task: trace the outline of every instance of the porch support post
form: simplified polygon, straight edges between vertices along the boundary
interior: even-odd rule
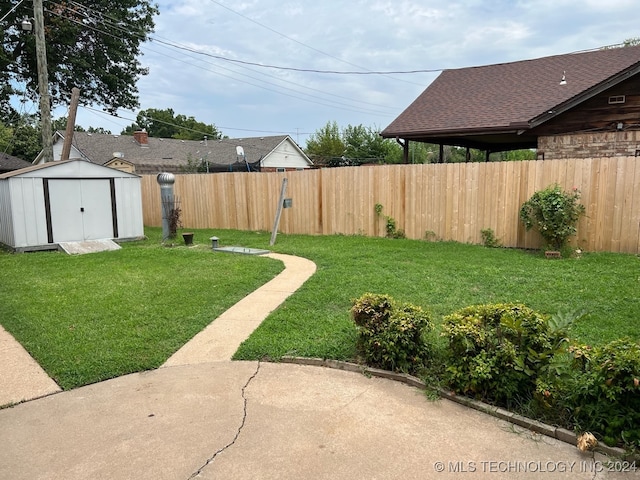
[[[396,142],[403,147],[403,163],[408,165],[409,161],[409,140],[407,139],[401,139],[398,137],[396,137]]]

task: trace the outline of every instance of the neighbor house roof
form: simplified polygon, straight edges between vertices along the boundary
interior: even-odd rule
[[[432,84],[381,133],[382,137],[392,138],[396,137],[437,143],[464,144],[501,143],[524,143],[535,140],[527,137],[527,131],[639,72],[640,68],[640,46],[635,46],[553,56],[530,60],[443,71]]]
[[[147,137],[145,142],[138,143],[134,137],[125,135],[94,134],[83,132],[74,132],[73,147],[81,157],[95,163],[104,164],[115,158],[120,158],[135,165],[138,172],[172,170],[178,167],[187,166],[189,159],[195,162],[205,159],[213,165],[230,165],[245,160],[237,154],[237,147],[242,146],[247,163],[254,163],[266,158],[283,142],[288,141],[295,145],[288,135],[212,140],[194,141]],[[63,139],[63,133],[57,132],[58,138]],[[299,152],[306,158],[302,150],[298,148]]]
[[[27,167],[31,165],[30,163],[22,159],[4,153],[0,153],[0,173],[10,172],[11,171],[21,169]]]

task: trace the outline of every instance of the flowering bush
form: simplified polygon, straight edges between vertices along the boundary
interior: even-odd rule
[[[519,215],[527,230],[534,228],[539,232],[549,247],[555,250],[562,250],[566,245],[569,238],[577,232],[576,225],[581,215],[585,214],[585,207],[579,203],[580,193],[576,187],[572,192],[565,192],[556,184],[533,194],[531,198],[521,206]]]

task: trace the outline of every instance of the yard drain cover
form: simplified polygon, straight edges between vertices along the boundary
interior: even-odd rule
[[[233,246],[227,247],[221,247],[215,248],[212,250],[223,252],[244,254],[253,255],[263,255],[271,252],[267,251],[269,250],[265,250],[252,248]]]

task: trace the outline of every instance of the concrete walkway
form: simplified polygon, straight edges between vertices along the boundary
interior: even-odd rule
[[[60,387],[55,383],[21,345],[0,324],[0,406],[40,397],[61,391]]]
[[[285,270],[273,279],[241,300],[224,313],[186,344],[165,362],[164,366],[171,366],[230,360],[242,342],[248,338],[264,319],[302,285],[315,272],[316,267],[314,263],[306,259],[289,255],[271,253],[264,256],[282,261],[285,265]]]
[[[527,432],[500,420],[449,401],[430,402],[420,390],[388,379],[370,378],[358,373],[301,365],[227,361],[234,350],[229,345],[238,345],[265,314],[305,281],[315,268],[314,264],[287,256],[273,255],[286,263],[286,269],[248,302],[239,302],[222,322],[227,326],[206,329],[168,361],[165,368],[129,375],[53,395],[0,410],[0,479],[152,479],[374,479],[473,478],[574,479],[639,479],[638,472],[611,473],[605,458],[582,454],[574,446]]]

